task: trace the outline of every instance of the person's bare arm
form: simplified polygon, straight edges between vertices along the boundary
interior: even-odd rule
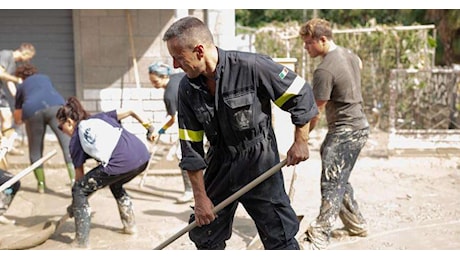
[[[137,113],[132,110],[118,109],[117,112],[117,116],[118,120],[121,120],[126,118],[129,116],[133,117],[134,118],[140,123],[144,125],[145,124],[149,122],[143,120]]]
[[[83,165],[79,167],[75,167],[75,181],[77,181],[83,178],[84,176],[84,167]]]
[[[167,118],[166,122],[163,124],[162,129],[165,131],[175,123],[175,115],[168,115]]]
[[[16,83],[11,82],[13,81],[8,81],[7,83],[8,89],[12,96],[15,97],[17,92],[17,88],[15,84]]]
[[[200,226],[206,225],[212,222],[216,217],[212,211],[214,207],[212,202],[207,195],[205,188],[203,174],[203,170],[199,170],[195,171],[187,171],[189,178],[191,182],[195,201],[194,211],[195,215],[195,220],[197,225]]]
[[[308,159],[309,155],[308,143],[309,135],[310,123],[300,126],[296,125],[295,129],[294,138],[294,143],[290,148],[287,153],[287,161],[286,165],[288,166],[295,165],[299,163]]]
[[[0,79],[8,82],[10,81],[14,83],[18,84],[22,83],[22,79],[13,75],[10,74],[6,72],[4,68],[0,66]]]
[[[13,113],[14,123],[18,125],[22,124],[23,123],[22,118],[22,109],[15,109]]]
[[[143,127],[147,130],[147,139],[152,142],[156,139],[157,139],[158,135],[153,131],[155,130],[153,124],[147,121],[144,121],[137,113],[132,110],[128,110],[118,109],[117,112],[117,120],[121,120],[129,116],[133,117],[134,118],[140,123],[141,123]]]
[[[327,103],[327,101],[323,100],[316,100],[316,102],[318,109],[319,113],[310,121],[310,125],[309,129],[310,133],[316,126],[320,119],[322,114],[323,114],[325,107]]]

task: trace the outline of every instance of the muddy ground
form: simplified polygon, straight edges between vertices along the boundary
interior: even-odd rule
[[[403,154],[389,157],[378,133],[373,133],[354,169],[350,180],[361,209],[369,224],[369,236],[364,238],[348,238],[340,240],[333,239],[328,250],[448,250],[458,256],[460,247],[460,156],[457,152]],[[141,186],[141,176],[133,180],[129,185],[137,220],[139,234],[132,236],[119,233],[121,226],[116,204],[108,189],[99,191],[90,200],[93,214],[90,238],[91,249],[102,250],[148,250],[156,247],[186,227],[192,204],[175,204],[175,198],[179,196],[183,187],[180,173],[177,168],[177,161],[168,157],[169,144],[163,143],[148,172],[145,183]],[[49,220],[53,224],[65,214],[65,210],[71,199],[70,188],[66,171],[62,162],[62,155],[56,142],[48,141],[44,153],[57,149],[58,153],[45,164],[48,190],[45,194],[38,194],[33,174],[28,175],[21,180],[22,187],[5,216],[16,221],[14,226],[0,225],[0,244],[1,248],[27,237],[43,234],[45,225]],[[311,158],[296,167],[283,168],[286,184],[286,190],[293,192],[292,203],[298,214],[303,216],[300,234],[318,212],[320,201],[319,181],[320,165],[318,148],[320,141],[320,137],[312,139]],[[254,239],[256,231],[252,221],[241,206],[235,218],[232,237],[226,245],[229,250],[245,250],[258,247]],[[73,249],[70,244],[74,236],[74,224],[72,219],[64,222],[42,243],[30,248],[34,250],[66,250]],[[195,250],[186,233],[167,246],[163,250]],[[27,167],[27,156],[8,156],[10,171],[16,173]],[[291,181],[294,174],[298,175],[291,186]],[[342,226],[339,219],[336,227]]]

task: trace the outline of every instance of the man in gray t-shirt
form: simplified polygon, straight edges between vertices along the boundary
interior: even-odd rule
[[[300,30],[300,35],[304,43],[304,47],[312,58],[321,57],[322,61],[314,71],[312,84],[316,102],[320,113],[310,124],[310,131],[314,128],[318,121],[322,112],[325,110],[328,132],[321,146],[320,151],[322,163],[321,182],[321,202],[320,211],[316,219],[311,222],[304,235],[303,245],[315,249],[324,249],[328,246],[331,235],[335,237],[348,236],[367,236],[367,224],[359,209],[353,194],[353,189],[349,181],[349,177],[361,150],[367,141],[369,133],[369,125],[363,109],[363,101],[361,91],[361,72],[362,63],[359,57],[349,50],[335,44],[332,37],[332,30],[328,21],[315,18],[304,24]],[[335,230],[331,230],[338,216],[342,221],[345,227]]]
[[[5,131],[8,129],[15,129],[16,127],[13,121],[13,114],[15,101],[16,85],[22,83],[22,79],[15,76],[16,67],[17,63],[30,61],[35,55],[35,47],[29,43],[22,43],[16,50],[0,50],[0,126],[2,133],[0,136],[5,132],[11,133],[13,131]],[[22,155],[24,152],[13,147],[10,151],[10,155]]]

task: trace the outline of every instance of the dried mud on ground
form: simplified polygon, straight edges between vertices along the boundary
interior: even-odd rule
[[[433,249],[452,250],[460,250],[460,160],[458,154],[399,156],[386,157],[376,152],[380,147],[374,136],[367,145],[356,165],[350,180],[360,207],[369,224],[369,236],[364,238],[348,238],[340,240],[333,239],[328,250],[429,250]],[[179,196],[183,187],[176,160],[167,161],[168,145],[163,145],[141,188],[141,175],[131,182],[128,190],[133,200],[139,232],[135,236],[124,235],[119,232],[122,226],[118,213],[116,203],[108,189],[100,190],[89,200],[93,212],[90,237],[91,249],[106,250],[147,250],[152,249],[186,227],[192,204],[175,204],[175,198]],[[0,225],[0,247],[14,240],[43,233],[45,223],[58,220],[65,214],[65,210],[71,199],[70,188],[65,168],[60,166],[60,154],[45,165],[48,190],[46,194],[38,194],[35,190],[36,183],[32,173],[22,179],[22,186],[6,215],[17,222],[14,226]],[[292,203],[298,215],[304,215],[299,235],[316,216],[319,210],[320,198],[319,184],[320,166],[318,143],[312,143],[311,158],[297,166],[283,168],[287,191],[293,192]],[[228,250],[246,250],[256,235],[256,230],[252,221],[241,206],[235,218],[232,237],[227,244]],[[74,236],[74,225],[72,219],[65,221],[45,242],[29,249],[38,250],[66,250],[73,249],[70,244]],[[165,250],[196,250],[186,233],[163,249]],[[10,170],[15,174],[25,167],[18,161]],[[45,152],[58,148],[57,144],[52,143],[46,146]],[[295,170],[297,176],[291,187],[291,180]],[[341,226],[340,220],[337,220],[337,227]]]

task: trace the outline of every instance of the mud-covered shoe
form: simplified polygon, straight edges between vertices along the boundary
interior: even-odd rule
[[[70,243],[72,244],[70,244],[73,250],[89,250],[91,249],[89,243],[80,243],[75,239]]]
[[[15,220],[11,220],[2,215],[0,215],[0,224],[7,225],[13,225],[15,224]]]
[[[355,231],[350,230],[344,227],[337,229],[331,231],[331,237],[339,239],[341,238],[355,236],[362,237],[366,237],[368,234],[367,230],[361,230],[357,232]]]
[[[122,229],[122,233],[130,235],[134,235],[137,234],[138,231],[136,225],[133,225],[129,226],[124,226],[123,231]]]
[[[299,244],[300,250],[321,250],[316,245],[309,240],[307,235],[308,234],[304,233],[298,238],[298,242]]]

